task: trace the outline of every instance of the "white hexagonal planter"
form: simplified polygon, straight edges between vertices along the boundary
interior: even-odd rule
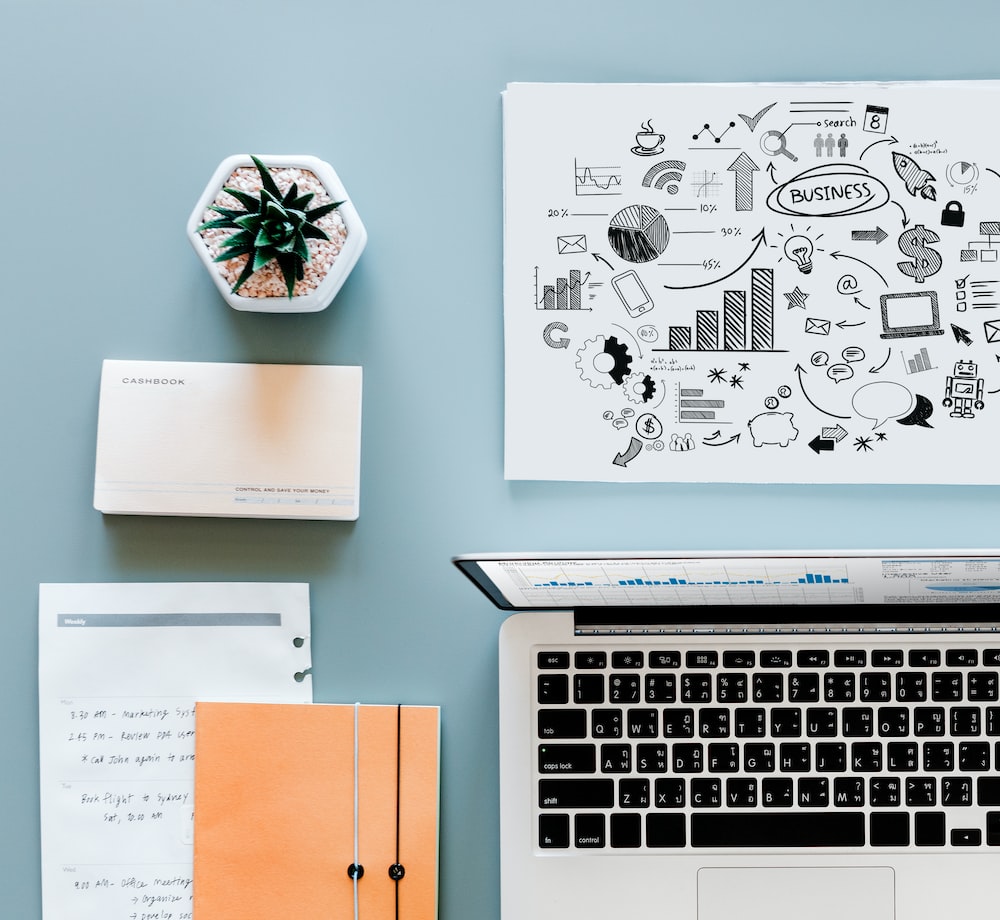
[[[316,312],[325,309],[332,301],[361,255],[367,240],[365,227],[332,166],[319,158],[307,155],[258,155],[259,159],[267,166],[280,190],[284,193],[294,181],[300,193],[316,192],[308,207],[316,207],[330,201],[342,201],[337,209],[315,222],[330,236],[330,241],[308,239],[310,259],[305,265],[303,279],[296,282],[294,295],[290,298],[280,271],[273,262],[254,272],[235,294],[232,289],[246,261],[246,256],[219,262],[214,261],[232,230],[222,229],[198,231],[200,225],[220,215],[210,209],[213,203],[237,209],[241,205],[223,190],[227,185],[253,193],[261,188],[261,178],[249,154],[229,156],[220,163],[187,221],[187,236],[222,296],[235,310],[280,313]]]

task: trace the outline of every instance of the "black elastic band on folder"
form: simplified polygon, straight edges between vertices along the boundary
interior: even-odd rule
[[[399,887],[398,882],[405,876],[405,868],[400,862],[399,846],[400,834],[401,744],[401,704],[397,704],[397,719],[396,726],[397,730],[396,745],[396,804],[395,827],[395,862],[389,867],[388,872],[390,878],[397,883],[395,887],[395,920],[399,920]]]

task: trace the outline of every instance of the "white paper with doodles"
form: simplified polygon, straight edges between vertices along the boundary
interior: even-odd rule
[[[39,706],[43,916],[49,920],[132,920],[144,916],[190,920],[193,869],[194,701],[312,702],[309,596],[306,584],[237,583],[103,584],[41,584],[39,598]]]
[[[504,159],[505,477],[512,479],[728,482],[996,483],[995,435],[1000,413],[1000,157],[991,115],[1000,103],[1000,80],[927,83],[715,84],[509,84],[504,94]]]

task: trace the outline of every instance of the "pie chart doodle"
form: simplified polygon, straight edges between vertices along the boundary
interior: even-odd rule
[[[670,233],[664,216],[653,207],[646,205],[631,205],[616,213],[611,220],[608,232],[609,243],[620,258],[635,263],[649,262],[662,254],[668,244]]]

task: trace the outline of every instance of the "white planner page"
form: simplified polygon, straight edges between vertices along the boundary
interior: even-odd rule
[[[309,595],[307,584],[232,583],[89,584],[41,584],[39,598],[39,721],[43,915],[50,920],[141,920],[190,920],[192,913],[195,701],[312,702]]]

